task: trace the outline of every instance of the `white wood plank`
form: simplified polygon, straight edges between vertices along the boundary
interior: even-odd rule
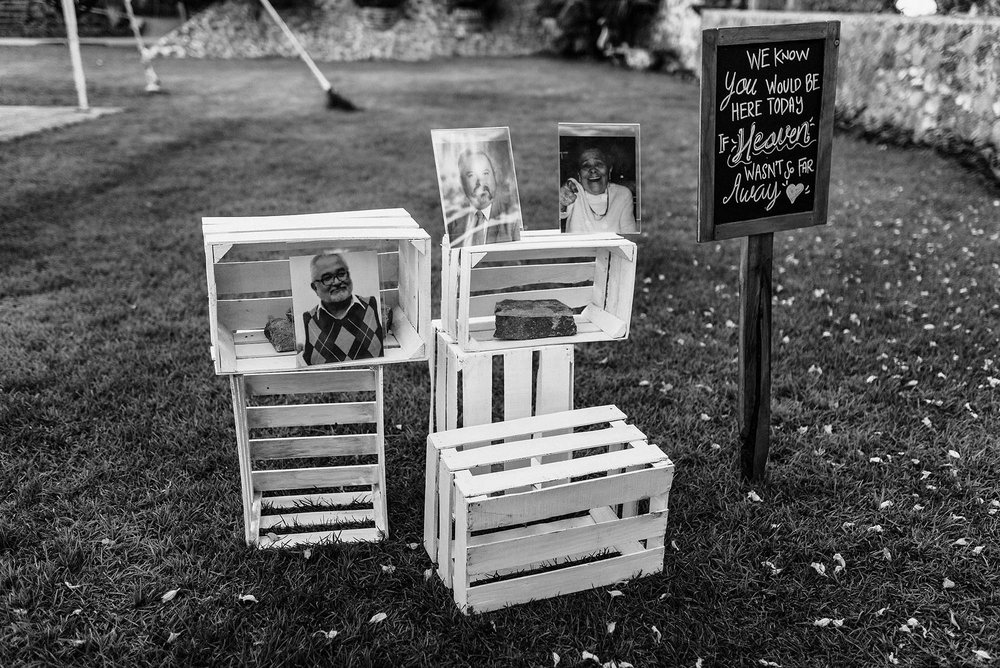
[[[267,324],[269,317],[282,318],[292,306],[292,297],[253,298],[249,299],[230,299],[218,300],[217,305],[218,320],[221,326],[233,331],[262,329]]]
[[[360,485],[373,485],[377,479],[377,465],[357,465],[353,466],[327,467],[257,471],[252,473],[253,489],[258,492],[316,488],[338,487]]]
[[[384,391],[384,379],[382,367],[376,367],[376,443],[377,469],[373,503],[375,524],[381,535],[388,537],[389,531],[387,507],[388,497],[385,474],[386,467],[385,448]]]
[[[440,461],[438,476],[438,536],[437,571],[439,576],[446,587],[452,588],[453,564],[453,552],[454,542],[452,534],[452,525],[454,510],[454,478],[449,470]]]
[[[595,455],[508,471],[497,472],[475,476],[469,480],[467,486],[461,487],[461,491],[468,499],[526,485],[539,484],[555,480],[581,476],[665,460],[666,456],[656,447],[645,445],[624,451]],[[462,484],[457,480],[455,485]]]
[[[243,232],[221,232],[209,231],[204,234],[205,243],[217,244],[250,245],[288,243],[321,243],[326,246],[341,246],[350,241],[393,241],[429,238],[425,231],[419,228],[360,226],[351,226],[338,229],[278,229]]]
[[[468,547],[468,568],[471,573],[489,573],[498,569],[514,567],[564,558],[570,554],[585,552],[596,553],[613,548],[620,543],[633,542],[665,526],[662,519],[656,516],[643,515],[636,517],[599,523],[553,531],[543,531],[535,536],[515,539],[497,540],[486,544]]]
[[[237,366],[236,347],[232,331],[223,327],[216,327],[214,331],[216,332],[214,353],[213,357],[217,374],[228,373],[233,373]]]
[[[473,292],[487,290],[500,290],[512,287],[524,286],[541,283],[594,283],[595,262],[571,262],[562,263],[484,267],[474,269],[471,276]]]
[[[530,434],[555,430],[580,427],[626,419],[626,415],[614,405],[604,405],[560,413],[523,418],[502,423],[466,427],[436,434],[430,436],[438,450],[449,449],[462,445],[502,439],[513,436]]]
[[[352,402],[348,403],[333,403],[251,407],[247,409],[248,425],[252,428],[259,428],[371,423],[375,421],[375,402]]]
[[[458,607],[464,610],[467,606],[467,598],[469,582],[467,563],[468,552],[467,547],[468,534],[467,521],[467,506],[465,498],[457,492],[455,503],[455,535],[453,556],[455,561],[452,587],[454,599]]]
[[[233,406],[241,487],[241,493],[246,541],[251,544],[254,539],[252,525],[254,518],[253,506],[254,500],[254,490],[252,486],[252,465],[249,453],[249,429],[246,412],[246,391],[244,380],[241,376],[233,376],[229,379]]]
[[[333,370],[315,371],[301,370],[294,373],[254,375],[246,375],[247,390],[253,395],[269,395],[374,391],[376,386],[374,369],[352,369],[350,370]]]
[[[480,613],[508,606],[609,585],[640,575],[649,575],[662,571],[663,547],[639,554],[623,556],[565,568],[560,570],[471,587],[467,594],[467,611]]]
[[[623,319],[607,311],[605,311],[592,305],[588,305],[583,312],[582,316],[598,326],[608,339],[618,339],[627,336],[629,328],[628,319]]]
[[[532,416],[532,350],[518,350],[509,352],[503,354],[504,417],[505,421]]]
[[[437,543],[439,534],[438,521],[439,512],[438,507],[439,492],[438,479],[439,458],[436,449],[428,441],[425,459],[425,483],[424,504],[423,543],[426,551],[432,562],[437,559],[438,549]]]
[[[269,260],[265,261],[223,263],[215,264],[214,269],[216,280],[216,295],[229,295],[291,290],[291,284],[289,270],[289,262],[285,260]]]
[[[273,548],[291,548],[306,545],[312,545],[338,543],[375,542],[382,540],[382,536],[376,528],[364,528],[362,529],[353,529],[300,533],[280,535],[273,539],[266,535],[260,537],[257,542],[257,547],[266,549]]]
[[[669,475],[655,466],[648,469],[575,482],[521,494],[514,494],[469,500],[469,531],[479,531],[537,521],[599,507],[616,505],[623,502],[669,494],[671,480]]]
[[[478,466],[507,462],[553,454],[573,452],[579,450],[622,444],[646,437],[636,426],[628,425],[623,427],[614,427],[598,430],[549,436],[494,445],[485,445],[478,448],[459,451],[453,450],[444,451],[442,455],[447,465],[452,471],[465,470]]]
[[[377,434],[340,434],[334,435],[261,439],[250,439],[250,448],[251,458],[255,460],[308,458],[313,457],[339,457],[377,454]]]
[[[466,358],[462,366],[462,426],[489,424],[492,420],[492,357],[479,355]]]
[[[260,519],[260,528],[264,533],[273,528],[288,529],[321,525],[332,525],[352,523],[374,522],[375,515],[373,509],[357,509],[357,510],[323,511],[262,515]]]
[[[593,518],[588,515],[584,516],[568,518],[547,523],[509,529],[504,532],[470,537],[468,543],[470,555],[474,546],[487,545],[501,535],[506,539],[527,538],[551,532],[586,526],[592,526],[595,522]],[[518,573],[522,574],[526,571],[553,565],[553,559],[535,561],[484,568],[469,566],[469,577],[470,583],[478,581],[489,580],[506,575]],[[594,556],[594,550],[588,550],[578,553],[563,553],[557,561],[567,564]],[[519,556],[511,556],[511,560],[520,562]]]
[[[539,354],[539,364],[537,384],[536,413],[541,415],[570,410],[573,408],[574,374],[574,348],[570,346],[545,347]]]
[[[361,504],[372,504],[372,493],[368,491],[358,491],[356,492],[348,492],[271,496],[262,498],[263,507],[269,509],[276,509],[297,508],[305,506],[326,506],[331,507]]]

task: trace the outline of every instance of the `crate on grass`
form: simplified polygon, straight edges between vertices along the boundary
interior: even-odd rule
[[[463,350],[476,351],[625,339],[629,333],[635,276],[636,244],[612,233],[570,235],[527,231],[520,241],[459,248],[443,247],[442,254],[441,319],[443,328]],[[574,310],[577,333],[571,336],[525,340],[498,340],[494,338],[496,303],[505,299],[528,300],[555,299]]]
[[[260,547],[283,547],[322,542],[378,541],[388,533],[386,504],[382,367],[373,367],[231,376],[244,513],[246,543]]]
[[[427,442],[439,454],[438,491],[439,517],[431,522],[436,538],[438,573],[464,612],[482,612],[528,601],[575,592],[661,571],[669,492],[673,473],[673,463],[639,429],[624,422],[626,416],[614,406],[602,406],[430,434]],[[565,454],[571,458],[546,462],[547,457]]]
[[[426,359],[432,337],[430,323],[430,238],[403,208],[383,210],[257,217],[225,217],[203,218],[212,346],[212,354],[217,374],[287,371],[297,368],[296,351],[278,352],[264,334],[270,318],[283,318],[292,310],[292,282],[289,258],[313,255],[334,250],[349,252],[369,251],[377,253],[380,297],[385,328],[384,355],[375,361],[380,364]],[[344,362],[338,366],[366,366],[374,362],[370,359]]]
[[[448,334],[440,330],[440,321],[432,321],[436,334],[430,367],[432,380],[430,425],[429,433],[564,411],[574,408],[574,345],[540,346],[502,350],[475,352],[463,351]],[[437,518],[437,478],[439,461],[437,451],[429,445],[426,457],[425,522],[425,545],[431,558],[436,558],[436,535],[426,533],[433,524],[428,518]]]

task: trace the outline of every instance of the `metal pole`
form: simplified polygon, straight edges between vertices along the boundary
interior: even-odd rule
[[[64,19],[66,26],[71,59],[78,99],[79,111],[85,112],[89,111],[86,89],[86,85],[81,57],[76,16],[76,10],[74,0],[62,0]]]

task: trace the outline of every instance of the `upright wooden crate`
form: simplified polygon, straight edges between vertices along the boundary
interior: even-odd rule
[[[247,544],[263,547],[288,547],[306,543],[376,541],[388,533],[385,484],[382,368],[365,368],[231,376]],[[281,396],[286,403],[274,403]]]
[[[441,314],[442,328],[466,351],[507,350],[513,348],[625,339],[629,334],[635,274],[636,244],[614,233],[573,235],[534,232],[524,234],[521,241],[460,248],[444,247],[442,251],[442,283]],[[494,339],[494,306],[502,299],[557,299],[576,311],[577,334],[572,336],[518,341]]]
[[[457,605],[465,612],[479,612],[609,584],[662,570],[664,536],[673,466],[669,459],[635,427],[624,423],[625,415],[614,406],[603,406],[431,434],[427,441],[440,455],[439,489],[441,534],[438,543],[438,574],[452,591]],[[546,463],[545,458],[568,453],[573,457]],[[522,461],[526,466],[512,469],[502,465]]]
[[[425,360],[432,341],[430,321],[430,238],[402,208],[370,211],[259,217],[203,218],[213,360],[218,374],[288,371],[296,369],[296,352],[278,353],[266,339],[263,331],[269,316],[283,317],[292,305],[289,258],[336,248],[348,251],[378,251],[383,308],[391,309],[391,329],[386,334],[383,357],[376,359],[378,364]],[[372,359],[341,363],[339,367],[371,365]]]
[[[574,345],[539,345],[514,349],[473,352],[463,351],[451,336],[440,329],[440,320],[432,323],[437,335],[430,366],[432,380],[430,433],[569,410],[574,404]],[[426,455],[424,545],[433,560],[437,555],[438,483],[437,479],[439,462],[436,450],[429,445]],[[494,406],[495,395],[501,396],[501,405]],[[495,361],[500,368],[494,369]]]

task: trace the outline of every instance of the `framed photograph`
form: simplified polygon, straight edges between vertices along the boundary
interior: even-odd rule
[[[636,124],[602,124],[558,123],[559,174],[559,218],[561,231],[568,233],[614,232],[620,234],[636,234],[640,232],[641,218],[640,126]]]
[[[289,257],[289,269],[292,288],[292,304],[298,367],[332,365],[359,360],[382,357],[385,340],[385,325],[382,321],[378,253],[374,251],[346,252],[330,249],[315,255]]]
[[[446,234],[451,248],[519,240],[523,226],[509,132],[507,127],[487,128],[432,130],[431,134]]]

